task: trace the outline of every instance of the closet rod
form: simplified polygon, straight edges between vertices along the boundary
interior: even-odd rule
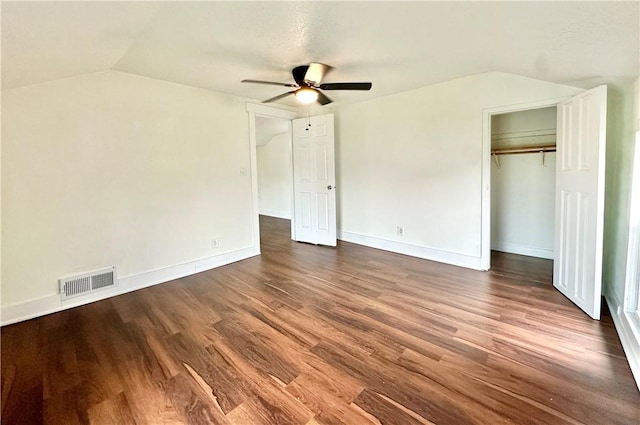
[[[556,151],[556,145],[545,145],[543,146],[517,147],[513,148],[508,148],[492,149],[491,152],[492,155],[515,154],[529,153],[552,152]]]

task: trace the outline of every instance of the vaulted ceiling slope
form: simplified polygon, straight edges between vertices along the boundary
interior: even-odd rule
[[[492,71],[501,71],[553,82],[584,87],[603,81],[628,81],[639,74],[640,2],[394,2],[2,2],[2,88],[11,88],[103,70],[116,70],[245,97],[261,99],[280,94],[282,88],[239,83],[244,78],[289,82],[292,67],[314,61],[326,63],[336,67],[324,81],[373,81],[371,92],[331,92],[335,101],[349,103],[408,90],[468,75]]]

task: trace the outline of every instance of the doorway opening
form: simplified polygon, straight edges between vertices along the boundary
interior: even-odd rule
[[[554,242],[556,158],[557,107],[550,107],[498,114],[491,116],[491,224],[490,246],[494,260],[497,253],[506,253],[554,260]]]
[[[259,215],[291,220],[292,214],[293,183],[291,153],[291,122],[287,119],[258,116],[255,119],[258,204]]]
[[[294,237],[294,221],[291,198],[293,193],[291,188],[292,180],[288,182],[288,193],[286,187],[278,170],[274,170],[275,165],[273,162],[288,164],[283,172],[290,173],[292,169],[291,146],[291,121],[297,116],[295,112],[258,104],[248,103],[246,108],[249,115],[249,143],[251,158],[251,174],[253,229],[252,234],[253,244],[256,254],[260,253],[260,213],[287,215],[287,205],[289,205],[288,215],[291,222],[291,236]],[[259,191],[259,174],[260,174],[264,190]],[[272,189],[268,184],[277,180],[276,189]],[[287,158],[273,157],[282,154],[283,150]],[[265,148],[270,145],[272,141],[276,141],[271,147]],[[282,146],[286,144],[286,151]],[[286,197],[290,200],[286,203]],[[285,142],[288,137],[289,142]],[[275,171],[277,175],[272,175]]]
[[[253,104],[246,104],[249,115],[249,131],[251,162],[253,229],[253,245],[256,255],[260,253],[260,212],[283,216],[290,216],[291,232],[291,240],[319,245],[336,246],[336,213],[334,139],[334,126],[333,113],[298,119],[295,112]],[[258,152],[262,147],[270,144],[274,141],[274,151],[285,151],[284,146],[289,146],[284,174],[279,170],[278,180],[281,187],[288,186],[283,176],[288,174],[294,178],[289,180],[291,186],[284,190],[275,189],[273,179],[269,180],[269,170],[281,166],[284,161],[281,156],[276,160],[277,164],[264,164],[272,152]],[[287,136],[283,131],[283,120],[287,127]],[[287,189],[289,193],[289,203],[285,202]],[[274,202],[274,197],[276,204],[269,206],[265,202]],[[259,160],[262,166],[259,173],[258,166]],[[262,194],[258,193],[262,184]],[[266,193],[273,188],[273,193]],[[263,138],[266,142],[258,142]]]
[[[524,142],[531,143],[545,143],[552,144],[550,136],[543,134],[552,132],[547,128],[557,128],[557,115],[551,124],[543,117],[551,115],[551,111],[556,108],[559,103],[567,98],[556,98],[536,102],[485,109],[483,113],[483,147],[482,188],[481,238],[480,261],[480,270],[487,270],[491,269],[491,258],[492,248],[497,246],[493,242],[499,235],[504,234],[505,230],[500,231],[494,236],[495,232],[492,228],[495,214],[492,207],[494,202],[492,190],[492,180],[494,179],[495,169],[502,166],[506,159],[508,168],[512,168],[513,158],[519,155],[492,155],[493,139],[496,139],[496,148],[501,145],[516,147],[523,146]],[[522,154],[520,158],[515,159],[516,164],[525,160],[534,162],[547,171],[556,170],[549,161],[549,154],[545,153],[545,168],[541,166],[542,156],[538,154]],[[533,118],[533,123],[526,123],[532,119],[529,113],[541,116]],[[494,129],[494,116],[503,118],[496,118],[497,125]],[[553,219],[547,226],[555,227]],[[539,126],[535,129],[537,122],[543,122]],[[545,112],[528,112],[540,110]],[[555,144],[555,136],[552,143]]]
[[[292,133],[291,121],[283,118],[255,116],[256,150],[258,208],[261,230],[265,219],[274,218],[278,219],[282,222],[288,223],[287,232],[290,240],[293,236],[293,178],[291,140]],[[260,244],[266,243],[270,235],[260,231]]]

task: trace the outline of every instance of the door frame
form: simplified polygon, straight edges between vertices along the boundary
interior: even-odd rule
[[[251,201],[252,217],[252,241],[256,254],[261,254],[260,241],[259,212],[258,192],[257,169],[257,157],[256,126],[255,120],[256,116],[278,119],[289,120],[289,131],[291,135],[292,129],[291,121],[299,116],[298,112],[294,109],[285,109],[272,107],[260,104],[250,103],[246,103],[249,121],[250,164],[251,187],[252,197]],[[294,236],[294,218],[295,216],[292,203],[292,216],[291,220],[292,236]],[[289,150],[290,160],[290,164],[292,164],[292,160],[291,137]]]
[[[571,96],[563,96],[565,97],[554,98],[531,102],[523,103],[484,109],[482,121],[482,167],[481,190],[482,194],[481,201],[481,241],[480,264],[480,270],[486,271],[490,269],[491,251],[491,124],[492,116],[501,114],[531,110],[557,106],[560,103],[571,98]]]

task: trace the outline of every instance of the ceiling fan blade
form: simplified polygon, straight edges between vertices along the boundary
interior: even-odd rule
[[[333,68],[327,65],[320,63],[310,63],[306,72],[304,76],[304,82],[310,85],[314,86],[318,86],[321,82],[325,75]]]
[[[309,67],[308,65],[304,65],[296,67],[292,70],[292,74],[295,81],[298,85],[298,86],[303,87],[307,86],[307,84],[305,84],[305,76]]]
[[[351,83],[330,83],[320,84],[319,88],[323,90],[370,90],[373,84],[369,82],[353,82]]]
[[[271,98],[263,101],[262,103],[268,103],[276,101],[285,97],[291,94],[293,94],[296,92],[294,91],[290,91]]]
[[[325,95],[319,91],[317,91],[318,93],[318,97],[317,102],[321,104],[321,105],[325,105],[333,102],[332,101],[332,100]]]
[[[246,79],[241,81],[243,83],[252,83],[261,84],[274,85],[288,87],[298,87],[298,85],[291,83],[285,83],[275,82],[258,80]]]

